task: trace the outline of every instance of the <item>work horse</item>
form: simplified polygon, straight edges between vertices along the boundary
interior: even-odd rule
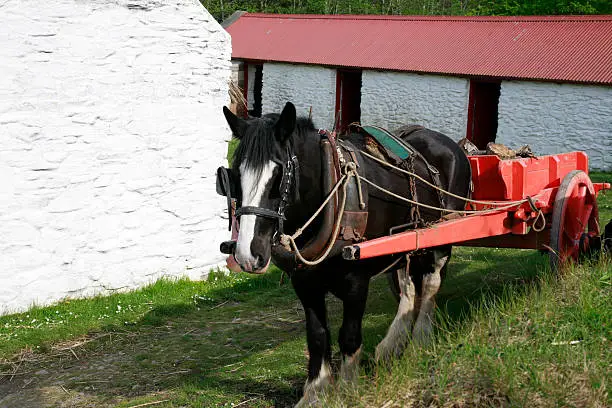
[[[451,246],[446,246],[411,254],[399,254],[356,261],[344,260],[341,248],[354,242],[388,235],[393,227],[402,226],[406,228],[423,227],[444,215],[438,208],[461,210],[466,206],[462,200],[440,193],[433,185],[462,197],[469,197],[471,172],[467,158],[458,145],[443,134],[420,127],[414,127],[403,133],[403,139],[414,151],[407,168],[432,184],[426,184],[384,164],[392,154],[377,146],[371,147],[372,140],[359,131],[337,141],[329,133],[317,130],[309,119],[297,118],[294,105],[288,102],[280,114],[269,114],[259,118],[241,119],[224,107],[225,116],[234,136],[239,140],[231,169],[218,169],[218,193],[236,198],[239,229],[237,240],[222,244],[222,251],[231,254],[244,272],[264,273],[271,260],[287,273],[305,312],[309,358],[307,379],[299,406],[306,406],[317,400],[317,394],[332,380],[330,333],[327,322],[325,296],[329,291],[343,302],[343,318],[338,340],[342,355],[340,378],[351,382],[357,377],[362,341],[362,323],[370,278],[388,268],[395,273],[396,290],[400,299],[397,314],[385,337],[376,349],[376,360],[387,360],[401,353],[410,339],[423,343],[431,336],[434,301],[451,255]],[[301,229],[328,197],[332,197],[311,226]],[[410,205],[397,197],[410,197],[433,208]],[[297,251],[307,262],[319,257],[319,263],[306,264],[298,258]],[[397,196],[391,196],[373,185],[381,186]],[[342,220],[337,219],[339,210],[344,210]],[[332,187],[340,185],[344,186],[333,192]]]

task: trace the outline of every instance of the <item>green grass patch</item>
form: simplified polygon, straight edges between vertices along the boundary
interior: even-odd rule
[[[342,389],[328,399],[326,406],[402,406],[503,407],[507,406],[544,407],[572,406],[577,407],[607,407],[611,402],[607,391],[611,359],[610,344],[612,313],[610,307],[612,261],[608,258],[598,262],[568,269],[561,279],[546,273],[519,287],[511,285],[505,286],[499,295],[493,296],[483,293],[480,299],[471,302],[469,312],[457,318],[441,311],[437,317],[437,335],[434,344],[426,348],[410,347],[401,359],[389,369],[378,367],[365,374],[361,386],[348,392]]]
[[[229,141],[228,146],[227,160],[230,165],[230,167],[233,160],[234,153],[239,143],[238,139],[233,138]]]
[[[246,274],[234,275],[226,275],[221,272],[211,272],[207,280],[198,282],[185,279],[162,279],[142,289],[126,293],[120,293],[108,296],[100,296],[88,299],[66,300],[49,307],[34,307],[27,312],[0,317],[0,356],[5,358],[23,349],[34,350],[49,350],[49,343],[86,334],[93,331],[110,331],[137,325],[160,325],[170,317],[179,316],[196,309],[203,305],[212,305],[216,303],[239,298],[254,289],[268,289],[278,284],[272,276],[256,279]]]
[[[206,281],[162,280],[138,291],[88,299],[63,301],[51,307],[34,308],[25,313],[0,317],[0,406],[25,406],[123,407],[163,401],[158,407],[227,407],[238,404],[242,407],[289,407],[298,400],[306,374],[304,314],[289,282],[281,282],[281,272],[275,269],[263,276],[212,273]],[[375,366],[372,353],[395,315],[396,306],[383,275],[372,282],[363,328],[364,342],[362,381],[358,390],[337,390],[328,403],[337,406],[519,406],[611,406],[608,395],[611,361],[609,349],[611,311],[609,305],[612,271],[610,260],[569,269],[560,279],[547,273],[548,257],[535,251],[474,248],[455,248],[446,279],[437,298],[436,340],[430,348],[412,348],[390,369]],[[337,333],[341,322],[341,304],[330,295],[328,312],[334,345],[334,363],[338,363]],[[598,199],[602,226],[612,217],[612,193],[604,192]],[[593,173],[594,182],[612,180],[610,173]]]
[[[303,313],[290,285],[281,281],[281,272],[275,269],[264,276],[212,273],[205,282],[163,280],[139,291],[105,297],[63,302],[55,306],[33,309],[26,313],[0,318],[2,341],[0,354],[0,406],[40,406],[64,403],[67,398],[71,406],[127,406],[170,398],[169,406],[223,406],[257,396],[258,403],[246,406],[270,406],[270,401],[293,401],[297,396],[305,363],[303,335]]]
[[[598,199],[598,206],[600,219],[600,223],[602,228],[612,219],[612,191],[610,190],[600,192]],[[608,172],[591,172],[589,175],[594,183],[599,182],[603,182],[612,183],[612,173]]]

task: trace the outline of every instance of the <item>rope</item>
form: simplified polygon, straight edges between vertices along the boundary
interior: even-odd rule
[[[532,228],[537,232],[540,232],[544,230],[546,226],[546,219],[541,209],[538,209],[538,214],[536,218],[532,224]],[[537,226],[538,221],[540,221],[541,226]]]
[[[532,224],[532,228],[537,232],[539,232],[543,231],[546,226],[546,220],[542,210],[537,208],[533,199],[529,196],[527,196],[526,199],[530,206],[533,212],[537,212],[537,216]],[[540,222],[540,226],[537,226],[538,221]]]
[[[372,278],[376,277],[388,271],[396,265],[403,259],[405,259],[401,256],[395,260],[389,265],[382,270],[373,275]]]
[[[474,200],[459,196],[445,190],[429,182],[416,174],[397,167],[360,150],[362,154],[386,166],[418,179],[427,185],[443,193],[466,202],[485,205],[496,205],[500,207],[478,210],[453,210],[425,204],[401,196],[380,186],[358,174],[356,164],[352,162],[346,163],[342,168],[344,173],[335,185],[321,205],[302,227],[298,228],[293,235],[281,234],[280,243],[289,251],[293,250],[300,261],[309,266],[316,266],[325,260],[331,251],[339,234],[341,221],[343,216],[346,204],[346,190],[351,178],[355,178],[357,184],[361,209],[365,209],[361,184],[361,180],[375,188],[393,197],[416,206],[449,213],[466,214],[486,214],[514,208],[527,202],[539,212],[532,226],[536,232],[542,231],[547,224],[541,209],[536,209],[533,201],[529,196],[525,199],[516,201],[486,201]],[[295,241],[314,220],[337,193],[341,186],[343,190],[342,200],[331,238],[324,252],[318,259],[311,261],[304,259]],[[388,266],[385,271],[395,265],[400,259]],[[542,226],[535,227],[538,220]],[[417,247],[418,245],[418,233],[417,235]]]
[[[442,211],[451,213],[468,214],[481,214],[495,212],[516,207],[522,204],[525,201],[517,202],[513,202],[504,206],[490,209],[478,210],[453,210],[429,205],[417,202],[396,194],[372,182],[361,176],[357,176],[362,180],[368,184],[385,193],[393,197],[398,199],[409,203],[414,205],[438,211]]]
[[[330,192],[328,196],[324,201],[319,208],[303,226],[297,229],[295,233],[291,236],[284,234],[281,237],[281,241],[283,236],[286,236],[295,239],[301,235],[305,229],[309,226],[325,207],[330,200],[334,197],[334,195],[345,180],[347,176],[343,175],[338,181]],[[283,244],[285,247],[286,245],[284,242]]]
[[[485,201],[475,200],[464,197],[454,194],[439,187],[431,183],[417,174],[400,168],[393,165],[372,155],[360,149],[360,153],[373,160],[383,165],[416,178],[425,184],[449,196],[471,203],[487,205],[504,205],[504,206],[512,204],[520,205],[528,201],[527,199],[516,201]]]
[[[336,184],[325,201],[307,222],[304,226],[300,228],[291,236],[285,234],[281,235],[280,240],[281,244],[286,247],[290,245],[298,258],[301,262],[309,266],[314,266],[319,264],[325,260],[331,251],[339,234],[341,222],[344,212],[346,204],[346,189],[351,177],[359,177],[357,173],[355,163],[349,162],[344,167],[345,173]],[[311,261],[304,259],[294,240],[301,235],[303,231],[316,217],[322,210],[329,201],[337,192],[340,185],[342,185],[343,191],[342,200],[332,236],[326,249],[322,255],[318,259]]]

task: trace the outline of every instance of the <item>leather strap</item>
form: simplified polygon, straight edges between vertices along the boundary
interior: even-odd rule
[[[284,219],[284,216],[280,215],[278,212],[264,208],[251,206],[244,206],[237,209],[235,214],[237,218],[243,215],[254,215],[274,219]]]
[[[227,169],[223,167],[219,167],[217,171],[217,175],[218,179],[222,185],[223,190],[224,190],[227,201],[228,215],[228,222],[229,220],[228,230],[231,231],[232,223],[232,205],[231,188],[231,184]],[[222,194],[223,191],[216,190],[218,194]]]

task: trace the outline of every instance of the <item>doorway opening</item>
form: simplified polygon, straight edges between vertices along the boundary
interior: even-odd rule
[[[467,129],[466,137],[480,149],[484,150],[489,142],[495,142],[498,125],[498,108],[500,93],[500,87],[501,83],[497,81],[470,80],[470,86],[469,97]]]
[[[350,124],[356,122],[360,122],[361,112],[360,106],[361,100],[362,70],[356,70],[338,69],[336,79],[336,99],[335,130],[340,134],[346,132]]]
[[[249,61],[245,61],[240,63],[238,75],[238,86],[242,89],[244,98],[247,104],[247,111],[245,111],[243,117],[247,115],[257,117],[261,117],[262,113],[262,97],[263,75],[263,64]]]
[[[254,64],[254,76],[252,100],[252,108],[248,111],[250,116],[257,117],[261,117],[262,113],[262,97],[263,75],[263,64]]]

